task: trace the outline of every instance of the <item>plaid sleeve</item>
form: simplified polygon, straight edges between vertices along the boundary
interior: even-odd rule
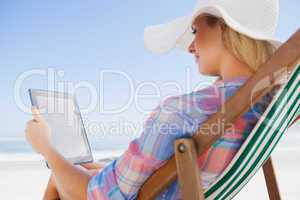
[[[128,148],[118,159],[113,162],[97,175],[93,176],[89,183],[88,190],[88,198],[91,199],[135,199],[138,191],[141,186],[150,175],[167,161],[174,153],[173,144],[176,139],[185,137],[190,133],[194,132],[202,122],[206,120],[208,116],[218,110],[220,95],[215,93],[215,88],[211,88],[198,93],[192,93],[168,98],[153,111],[145,123],[144,129],[141,136],[131,141]]]

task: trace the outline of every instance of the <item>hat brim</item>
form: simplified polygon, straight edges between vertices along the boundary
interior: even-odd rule
[[[275,47],[275,49],[279,48],[282,44],[282,42],[270,36],[262,35],[254,31],[250,30],[246,27],[239,23],[229,15],[223,8],[216,6],[208,6],[201,9],[194,13],[190,16],[184,16],[176,19],[168,23],[164,24],[149,26],[144,29],[144,43],[146,48],[155,53],[161,54],[169,52],[172,48],[178,48],[187,51],[194,38],[191,28],[193,22],[199,15],[206,14],[210,14],[224,19],[225,23],[235,30],[250,37],[255,39],[267,41]]]

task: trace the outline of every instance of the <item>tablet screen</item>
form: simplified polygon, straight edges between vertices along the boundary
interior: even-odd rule
[[[37,107],[44,118],[47,122],[51,130],[51,137],[50,139],[52,144],[57,150],[60,153],[67,159],[76,164],[88,162],[91,162],[93,159],[89,143],[86,134],[85,130],[76,100],[72,95],[66,93],[52,92],[53,91],[34,90],[30,89],[29,91],[31,98],[32,105]]]

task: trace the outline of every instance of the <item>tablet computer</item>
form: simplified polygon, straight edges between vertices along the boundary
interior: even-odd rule
[[[91,162],[93,161],[93,156],[82,119],[81,114],[74,95],[66,93],[51,91],[35,89],[29,89],[29,94],[32,106],[38,108],[41,114],[47,122],[51,130],[50,140],[55,149],[60,153],[68,160],[74,164],[79,164]]]

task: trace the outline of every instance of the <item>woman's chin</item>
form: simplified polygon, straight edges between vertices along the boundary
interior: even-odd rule
[[[201,75],[210,76],[215,76],[215,74],[209,70],[199,66],[198,69],[198,70]]]

